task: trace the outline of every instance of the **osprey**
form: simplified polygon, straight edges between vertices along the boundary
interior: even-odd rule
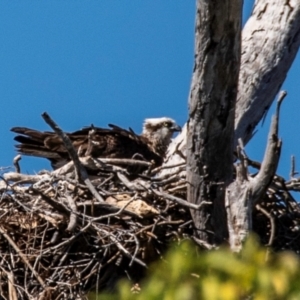
[[[155,166],[161,165],[174,132],[182,130],[174,120],[166,117],[160,118],[152,118],[144,120],[142,135],[137,135],[130,127],[129,130],[123,129],[115,125],[109,124],[109,128],[101,128],[92,126],[67,134],[80,157],[89,156],[96,158],[133,158],[138,156],[145,160],[154,162]],[[61,139],[54,132],[43,132],[23,127],[15,127],[10,130],[19,134],[13,139],[20,143],[16,145],[18,152],[25,155],[41,157],[49,159],[53,168],[56,169],[70,161],[69,155],[63,144]]]

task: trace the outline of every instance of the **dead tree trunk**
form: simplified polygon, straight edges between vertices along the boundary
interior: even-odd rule
[[[241,63],[239,78],[239,87],[237,101],[235,111],[235,146],[237,145],[237,141],[240,137],[245,145],[250,140],[254,129],[267,111],[284,81],[287,73],[298,51],[300,43],[300,0],[287,1],[277,0],[256,0],[252,14],[248,20],[242,32],[242,40]],[[182,152],[186,152],[186,132],[184,131],[176,139],[174,143],[170,146],[166,164],[173,164],[182,161],[176,153],[179,144]]]
[[[204,201],[211,201],[212,205],[203,206],[198,210],[191,211],[200,239],[210,243],[219,243],[227,239],[226,211],[225,213],[224,198],[225,188],[232,180],[233,145],[234,131],[234,112],[237,90],[240,59],[240,32],[242,3],[238,0],[226,0],[222,1],[198,0],[197,7],[195,49],[195,62],[189,101],[189,115],[187,141],[187,167],[188,201],[199,205]]]
[[[222,240],[226,235],[227,224],[225,225],[221,185],[213,185],[217,183],[224,183],[223,188],[230,178],[229,152],[232,147],[230,143],[230,116],[232,117],[229,107],[233,108],[233,103],[226,103],[228,95],[228,88],[235,75],[236,66],[232,66],[232,73],[225,73],[230,62],[224,66],[227,47],[221,43],[225,40],[229,43],[239,31],[238,25],[232,35],[228,37],[229,27],[225,27],[226,22],[233,16],[229,12],[228,2],[221,4],[217,1],[209,6],[208,1],[197,1],[196,48],[195,65],[190,95],[190,112],[191,116],[188,124],[189,136],[187,142],[186,125],[181,135],[177,137],[170,147],[165,164],[172,165],[183,161],[182,155],[178,155],[178,150],[188,156],[187,177],[189,183],[188,192],[189,201],[198,203],[205,199],[213,201],[212,207],[203,206],[203,210],[191,212],[196,225],[199,229],[199,237],[205,241],[215,240],[208,233],[208,229],[218,238],[214,241]],[[242,45],[238,95],[235,110],[235,126],[234,149],[240,137],[245,145],[251,138],[254,129],[270,106],[282,84],[299,48],[300,42],[300,0],[285,1],[279,0],[256,0],[252,14],[246,24],[242,34]],[[229,218],[239,213],[236,206],[243,202],[243,197],[238,197],[234,200],[230,200],[231,212],[227,211]],[[223,41],[217,34],[222,28],[225,33]],[[241,15],[236,15],[232,22],[238,24]],[[234,228],[234,223],[228,225],[232,233]],[[251,222],[248,210],[247,222]],[[224,58],[216,58],[217,54]],[[221,44],[225,47],[220,50]],[[235,13],[240,9],[236,7]],[[230,191],[234,188],[231,184]]]

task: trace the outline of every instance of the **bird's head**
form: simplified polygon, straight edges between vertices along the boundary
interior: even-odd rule
[[[156,149],[157,151],[155,152],[165,152],[171,140],[173,133],[176,132],[181,131],[181,127],[177,125],[175,121],[172,119],[167,117],[163,117],[161,118],[151,118],[145,119],[143,126],[143,130],[142,135],[146,137],[152,144]],[[158,148],[158,147],[162,149],[158,149]]]

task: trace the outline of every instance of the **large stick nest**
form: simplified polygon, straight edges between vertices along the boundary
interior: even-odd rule
[[[82,164],[95,170],[89,180],[95,190],[80,180],[72,162],[61,169],[50,172],[42,172],[36,175],[27,175],[16,172],[4,173],[0,182],[1,199],[0,206],[0,246],[1,252],[0,277],[0,294],[3,299],[79,299],[90,290],[112,289],[119,278],[126,276],[134,283],[139,282],[148,264],[160,258],[171,242],[187,239],[195,240],[193,226],[189,211],[198,207],[186,202],[186,185],[184,175],[184,164],[162,177],[159,176],[160,169],[149,171],[147,176],[129,172],[137,162],[130,160],[104,160],[100,162],[87,158],[80,160]],[[288,249],[299,253],[300,243],[300,212],[297,204],[288,190],[297,190],[299,181],[295,179],[286,183],[282,178],[275,176],[264,198],[254,207],[253,220],[254,229],[264,244],[270,245],[276,250]]]
[[[78,177],[71,162],[66,168],[50,172],[44,172],[37,175],[26,175],[14,172],[4,174],[0,183],[1,196],[0,209],[0,247],[1,251],[0,280],[0,295],[7,299],[15,293],[16,299],[63,299],[63,295],[67,295],[71,299],[75,299],[93,288],[100,290],[104,288],[113,288],[117,280],[125,275],[137,282],[150,262],[157,259],[166,248],[169,242],[189,237],[192,233],[188,208],[169,199],[168,194],[161,191],[175,191],[185,186],[184,180],[175,175],[167,178],[154,178],[159,169],[142,178],[139,176],[130,174],[127,169],[102,163],[95,175],[90,177],[90,181],[98,194],[97,200],[94,196],[95,191],[91,191]],[[82,163],[90,164],[92,161],[82,160]]]

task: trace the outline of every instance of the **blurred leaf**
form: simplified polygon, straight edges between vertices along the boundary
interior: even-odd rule
[[[164,261],[157,262],[151,266],[149,275],[138,287],[139,294],[134,294],[133,284],[126,281],[120,283],[117,293],[113,295],[101,294],[101,300],[119,299],[124,300],[134,299],[141,300],[191,300],[198,299],[221,300],[238,300],[242,299],[265,300],[293,300],[300,299],[300,269],[299,259],[295,254],[286,252],[277,254],[272,253],[267,249],[260,246],[255,236],[250,236],[247,240],[241,253],[237,254],[233,253],[226,247],[211,251],[199,251],[195,246],[188,242],[184,242],[180,245],[174,245],[167,254]],[[95,300],[97,298],[88,298]]]

